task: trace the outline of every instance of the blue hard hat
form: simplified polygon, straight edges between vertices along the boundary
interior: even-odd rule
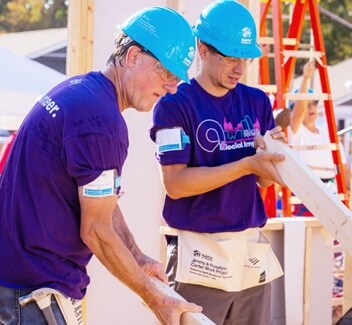
[[[177,12],[169,8],[157,6],[140,10],[133,15],[124,22],[121,27],[122,31],[132,39],[144,47],[154,55],[162,64],[169,71],[184,81],[189,82],[188,71],[193,61],[195,54],[195,37],[191,27],[187,21]]]
[[[253,17],[247,8],[243,5],[233,0],[218,0],[207,6],[202,12],[194,28],[194,32],[198,39],[214,47],[223,54],[227,56],[241,58],[255,58],[262,55],[262,51],[256,41],[256,25]]]

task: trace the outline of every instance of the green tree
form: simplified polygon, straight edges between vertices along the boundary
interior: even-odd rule
[[[40,29],[63,27],[67,26],[67,20],[68,0],[0,0],[0,33],[5,32],[15,32]],[[328,16],[321,14],[322,30],[329,64],[335,64],[341,61],[352,57],[352,30]],[[320,0],[319,5],[333,14],[352,24],[352,0]],[[306,21],[305,32],[302,37],[303,43],[309,43],[309,21]],[[285,12],[288,13],[289,7],[286,6]],[[260,0],[250,0],[254,2]],[[298,68],[302,65],[298,63]]]
[[[352,0],[320,0],[319,5],[320,13],[321,27],[329,66],[330,65],[334,65],[344,60],[352,58],[352,4]],[[282,4],[283,13],[284,35],[287,34],[289,23],[289,19],[293,6],[292,1],[287,1]],[[307,45],[311,43],[311,32],[309,19],[306,19],[300,44]],[[301,75],[307,59],[297,59],[295,67],[295,75]],[[274,82],[274,63],[272,59],[270,62],[270,70],[271,82]],[[268,19],[267,22],[267,26],[268,36],[272,36],[272,21]]]
[[[332,65],[347,59],[352,58],[352,29],[347,26],[337,22],[327,15],[321,13],[321,18],[322,30],[329,64]],[[320,4],[322,8],[326,9],[337,16],[341,18],[352,26],[352,0],[321,0]]]
[[[352,29],[345,25],[352,24],[352,4],[351,0],[321,0],[319,4],[321,25],[327,59],[329,65],[333,65],[350,58],[352,58]],[[310,44],[311,38],[310,21],[306,20],[304,25],[301,43],[306,44]],[[298,59],[296,64],[295,71],[295,75],[301,75],[303,71],[303,67],[306,62],[306,59]],[[339,23],[336,18],[341,20]],[[328,16],[325,12],[329,14]]]
[[[68,0],[0,0],[0,32],[15,32],[40,29],[63,27],[67,26],[67,18]]]

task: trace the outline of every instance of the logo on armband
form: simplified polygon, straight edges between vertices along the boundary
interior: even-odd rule
[[[184,150],[186,144],[190,144],[190,140],[188,135],[184,132],[182,128],[174,128],[170,129],[165,129],[159,130],[156,134],[156,138],[157,150],[158,154],[171,151]]]
[[[107,170],[102,172],[95,180],[90,183],[83,186],[83,196],[90,197],[105,197],[114,195],[117,193],[117,189],[120,185],[120,178],[117,174],[116,170]]]

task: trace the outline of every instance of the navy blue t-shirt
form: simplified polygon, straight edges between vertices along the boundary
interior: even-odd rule
[[[155,142],[157,130],[182,128],[186,139],[183,144],[183,148],[168,150],[168,146],[156,155],[160,165],[185,164],[189,167],[216,166],[236,161],[255,154],[254,139],[256,134],[263,134],[274,127],[274,121],[270,102],[268,96],[261,90],[238,83],[235,88],[222,97],[215,97],[204,90],[193,78],[190,85],[185,83],[180,85],[176,94],[167,96],[159,100],[154,110],[153,123],[150,133],[151,138]],[[174,200],[166,196],[163,212],[167,224],[175,228],[199,232],[206,232],[210,233],[232,231],[239,231],[252,227],[260,227],[264,225],[267,219],[255,175],[247,175],[219,188],[203,194]]]
[[[68,79],[51,90],[38,101],[27,116],[19,130],[10,156],[0,180],[0,285],[13,288],[36,288],[45,286],[55,288],[78,300],[84,296],[89,279],[85,270],[92,254],[80,237],[80,207],[78,193],[78,186],[86,185],[95,179],[105,170],[115,169],[120,176],[128,148],[128,133],[126,124],[118,108],[115,86],[101,72],[93,72]]]

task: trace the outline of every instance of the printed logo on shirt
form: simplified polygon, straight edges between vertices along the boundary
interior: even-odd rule
[[[73,84],[78,84],[82,82],[82,79],[72,79],[71,81],[70,79],[70,84],[75,85]]]
[[[56,103],[50,96],[46,95],[41,98],[40,98],[39,102],[44,108],[45,106],[46,111],[54,118],[56,117],[57,113],[60,109],[60,108]]]
[[[222,151],[225,150],[234,150],[252,147],[254,149],[254,137],[260,133],[260,124],[257,118],[254,123],[249,116],[245,116],[245,118],[234,126],[225,119],[222,126],[218,121],[209,119],[201,122],[198,127],[196,133],[196,138],[199,145],[202,149],[208,152],[214,152],[217,148]]]

